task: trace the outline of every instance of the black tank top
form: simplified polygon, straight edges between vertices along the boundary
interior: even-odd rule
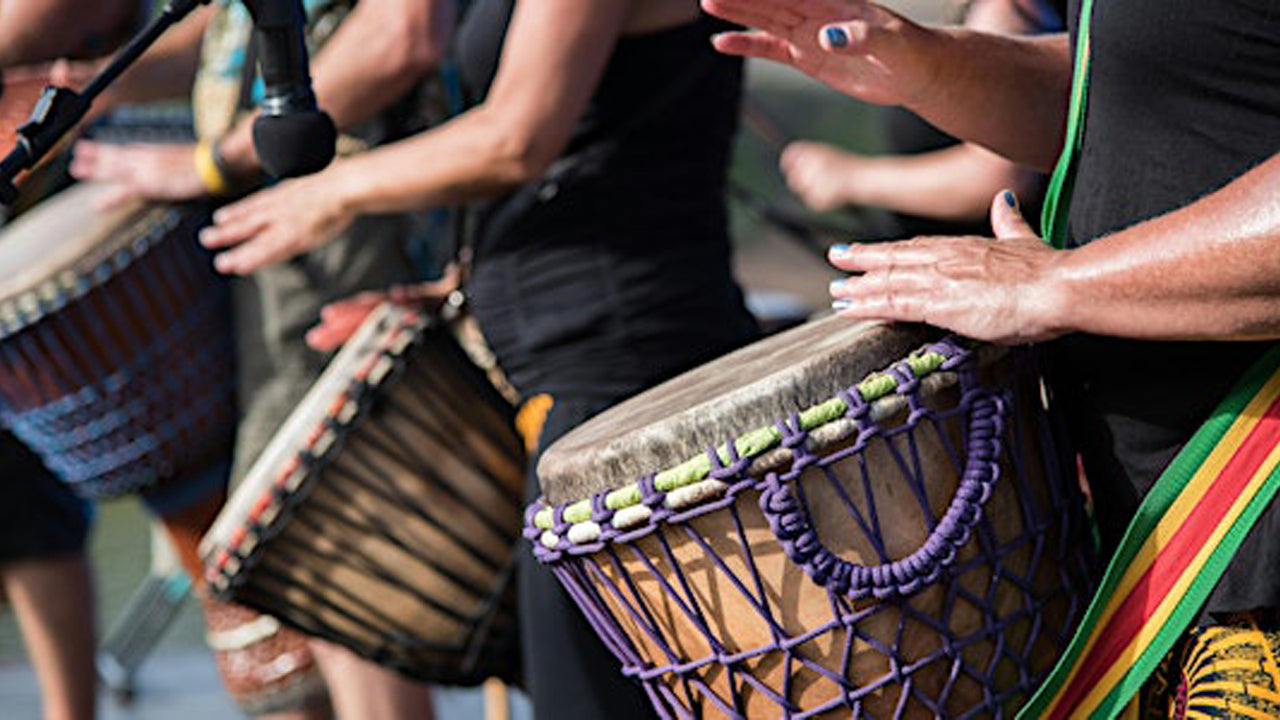
[[[1071,243],[1077,245],[1183,206],[1223,186],[1280,150],[1280,5],[1273,0],[1127,0],[1123,2],[1095,1],[1092,29],[1092,70],[1083,148],[1069,216]],[[1142,342],[1080,334],[1053,343],[1060,393],[1071,411],[1105,534],[1114,541],[1155,479],[1241,375],[1271,344],[1240,342]],[[1256,569],[1280,567],[1280,514],[1273,508],[1265,514],[1210,602],[1210,610],[1223,611],[1280,605],[1280,573]],[[1080,3],[1072,1],[1073,37]]]
[[[469,290],[475,312],[504,370],[522,392],[609,394],[633,392],[747,342],[756,332],[731,273],[725,201],[727,162],[737,121],[742,63],[714,52],[708,37],[727,27],[705,15],[694,23],[668,30],[620,39],[564,155],[539,179],[480,209],[474,243],[474,267]],[[514,0],[477,0],[459,34],[458,56],[464,82],[475,98],[482,98],[492,81]]]

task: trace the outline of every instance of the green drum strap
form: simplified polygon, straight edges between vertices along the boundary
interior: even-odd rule
[[[1067,218],[1073,190],[1076,168],[1083,140],[1088,91],[1090,63],[1090,34],[1093,0],[1083,0],[1080,17],[1070,101],[1063,150],[1050,180],[1043,206],[1041,226],[1046,242],[1057,248],[1064,247],[1067,235]]]

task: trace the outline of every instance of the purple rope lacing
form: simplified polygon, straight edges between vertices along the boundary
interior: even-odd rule
[[[931,346],[949,358],[942,369],[959,373],[961,396],[956,408],[932,409],[920,395],[917,379],[899,374],[899,392],[908,401],[908,418],[900,427],[879,427],[855,387],[841,393],[858,434],[849,447],[822,457],[810,451],[795,416],[777,423],[793,459],[788,470],[756,478],[746,475],[751,459],[739,457],[731,441],[726,462],[711,449],[712,477],[729,485],[723,497],[680,511],[667,508],[652,475],[640,479],[642,502],[653,514],[642,526],[624,531],[612,527],[613,511],[604,506],[604,493],[592,498],[592,520],[602,528],[598,541],[576,545],[568,541],[563,505],[555,509],[553,533],[560,539],[553,549],[540,544],[542,531],[532,526],[537,505],[526,510],[526,534],[623,665],[623,674],[641,681],[662,718],[693,718],[710,709],[731,717],[745,717],[747,697],[765,698],[787,718],[808,718],[846,707],[854,717],[867,717],[890,697],[893,717],[924,711],[936,716],[1002,715],[1011,701],[1026,697],[1048,670],[1042,651],[1032,658],[1037,639],[1064,650],[1090,585],[1091,566],[1074,476],[1055,448],[1047,417],[1017,418],[1017,387],[992,389],[979,386],[971,356],[952,342]],[[793,635],[786,629],[747,541],[740,495],[752,492],[786,554],[827,590],[831,619]],[[865,454],[872,444],[888,448],[894,466],[921,507],[929,537],[919,549],[899,561],[888,558]],[[697,544],[720,582],[721,593],[735,593],[758,614],[771,639],[757,647],[730,648],[676,559],[674,538]],[[816,467],[851,519],[849,531],[861,533],[881,557],[881,565],[866,567],[844,561],[822,545],[814,529],[800,472]],[[937,519],[930,510],[916,442],[924,431],[946,451],[960,479],[953,499]],[[1011,469],[1018,496],[1020,530],[1002,541],[981,509],[999,478],[1002,463]],[[727,514],[746,575],[738,575],[691,522],[714,513]],[[877,678],[849,679],[856,645],[887,657],[889,670]],[[658,619],[662,613],[677,613],[710,651],[690,657],[690,638],[672,638]],[[800,708],[795,699],[801,674],[835,689],[827,701]],[[782,687],[772,687],[749,671],[752,665],[776,654],[787,669]],[[1045,457],[1024,456],[1015,438],[1025,422],[1035,422]],[[1048,508],[1036,502],[1025,474],[1035,462],[1049,475]],[[834,470],[852,462],[860,477],[866,505],[860,509]],[[833,668],[811,657],[805,648],[817,641],[840,642],[840,663]],[[909,628],[936,636],[938,649],[911,656],[903,642]],[[960,611],[981,612],[983,621],[977,631],[957,637],[949,619]],[[866,620],[897,611],[896,630],[890,638],[863,628]],[[1033,586],[1045,558],[1056,560],[1055,588],[1038,593]],[[928,587],[945,588],[941,609],[917,606],[917,596]],[[1064,608],[1065,622],[1054,628],[1044,622],[1045,608],[1055,603]],[[652,607],[637,578],[660,589],[666,609]],[[931,665],[945,668],[940,686],[931,688],[919,673]],[[990,647],[989,658],[979,666],[966,659],[965,651]],[[944,427],[959,424],[963,462]],[[963,688],[979,698],[968,707],[952,707]],[[989,576],[985,586],[972,588],[960,579]],[[1013,678],[995,683],[1000,667],[1013,668]],[[1015,594],[1019,602],[996,604],[1000,592]],[[643,570],[637,576],[624,570],[624,561]],[[1025,556],[1025,569],[1007,562]],[[1022,641],[1011,643],[1015,627]]]

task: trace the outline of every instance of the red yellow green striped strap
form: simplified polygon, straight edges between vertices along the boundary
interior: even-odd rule
[[[1018,718],[1116,718],[1178,638],[1193,621],[1250,529],[1280,488],[1280,346],[1276,346],[1251,368],[1155,483],[1131,523],[1076,634],[1060,662]]]

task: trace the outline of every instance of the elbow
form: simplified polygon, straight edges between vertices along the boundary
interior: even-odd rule
[[[436,68],[444,59],[446,52],[444,45],[417,33],[400,32],[384,51],[388,60],[388,75],[392,77],[409,78],[421,78]]]
[[[542,177],[560,154],[560,149],[552,147],[534,132],[500,127],[495,124],[494,130],[486,134],[491,139],[488,145],[488,165],[491,170],[491,177],[500,184],[506,186],[516,186],[526,184]]]
[[[535,181],[544,175],[555,158],[538,151],[535,143],[512,141],[495,143],[495,159],[491,166],[494,170],[495,180],[505,186],[519,186]]]

